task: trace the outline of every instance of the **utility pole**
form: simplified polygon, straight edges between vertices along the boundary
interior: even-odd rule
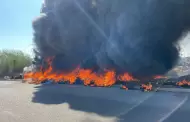
[[[13,60],[13,69],[15,69],[16,64],[16,60]]]

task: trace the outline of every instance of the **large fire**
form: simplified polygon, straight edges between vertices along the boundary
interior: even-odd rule
[[[33,83],[39,84],[45,80],[51,80],[55,82],[62,82],[64,81],[69,83],[70,84],[74,84],[77,79],[79,79],[84,82],[82,83],[85,85],[89,85],[94,84],[92,85],[106,87],[114,85],[118,79],[119,80],[124,82],[131,81],[136,81],[136,79],[132,77],[129,73],[125,73],[122,75],[116,76],[116,74],[113,70],[107,71],[106,71],[102,74],[98,74],[89,69],[83,69],[77,68],[71,72],[69,73],[60,72],[58,73],[53,72],[53,69],[51,64],[51,60],[48,60],[48,67],[46,70],[42,71],[42,70],[35,72],[25,73],[24,75],[24,79],[29,79],[29,78],[33,79]]]
[[[176,83],[177,86],[190,86],[190,82],[186,80],[182,80],[182,81]]]
[[[66,82],[70,84],[74,84],[79,78],[82,81],[83,85],[88,86],[94,86],[105,87],[109,87],[115,84],[116,84],[117,81],[120,81],[124,83],[131,82],[136,82],[140,80],[135,79],[133,76],[128,73],[125,73],[120,75],[116,75],[116,72],[113,70],[104,70],[106,71],[102,74],[100,74],[96,73],[89,69],[83,69],[77,68],[71,72],[69,73],[59,72],[53,72],[52,64],[52,60],[48,58],[47,63],[48,61],[48,65],[47,69],[34,72],[25,73],[24,76],[24,80],[31,79],[32,79],[32,82],[29,82],[35,84],[39,84],[45,81],[46,80],[50,80],[57,83],[60,82]],[[140,87],[146,90],[152,90],[152,85],[150,84],[147,85],[143,84]],[[164,78],[166,77],[156,76],[155,75],[154,79]],[[128,90],[127,86],[123,85],[122,84],[122,88]]]
[[[41,70],[40,71],[25,73],[24,76],[24,80],[31,79],[33,80],[28,83],[36,84],[40,84],[45,81],[48,80],[50,80],[56,83],[61,82],[66,82],[70,84],[74,84],[77,80],[78,78],[81,82],[82,80],[83,85],[88,86],[108,87],[109,87],[115,84],[116,84],[117,81],[119,81],[123,83],[121,87],[123,89],[128,90],[127,83],[130,82],[134,82],[138,83],[139,80],[134,78],[133,76],[128,73],[125,73],[120,75],[116,75],[116,72],[113,70],[104,70],[106,71],[102,74],[100,74],[96,73],[89,69],[85,69],[77,68],[71,72],[69,73],[59,72],[53,72],[52,64],[52,60],[50,59],[47,60],[48,66],[46,69],[41,68]],[[150,83],[146,84],[141,84],[141,88],[145,91],[151,91],[153,86],[151,85],[153,84]],[[176,83],[177,86],[190,86],[190,82],[186,80],[183,80]],[[162,76],[155,76],[152,78],[157,79],[165,79],[168,77]]]

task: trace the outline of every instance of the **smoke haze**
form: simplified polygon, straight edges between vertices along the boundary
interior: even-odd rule
[[[42,7],[41,14],[33,21],[34,37],[34,42],[36,46],[36,53],[45,58],[55,56],[53,63],[53,67],[55,71],[62,70],[66,72],[71,71],[77,67],[88,68],[92,69],[98,72],[107,69],[113,69],[119,73],[128,72],[136,76],[148,76],[164,74],[174,67],[179,58],[179,40],[188,30],[190,26],[190,1],[186,0],[167,0],[163,1],[159,0],[45,0],[45,1]]]

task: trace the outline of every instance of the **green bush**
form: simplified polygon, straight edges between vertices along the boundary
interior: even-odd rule
[[[15,50],[0,50],[0,75],[5,74],[13,73],[17,73],[22,72],[23,68],[26,66],[30,65],[32,61],[32,59],[29,55],[22,52],[23,51]]]

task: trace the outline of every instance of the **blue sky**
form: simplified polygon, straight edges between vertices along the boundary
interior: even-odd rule
[[[23,52],[31,53],[32,45],[32,35],[33,31],[31,26],[32,24],[32,20],[41,13],[40,12],[40,11],[42,0],[1,0],[0,7],[0,49],[19,49],[25,51]],[[186,56],[190,56],[190,34],[188,37],[183,40],[185,40],[183,44],[182,43],[183,53]]]
[[[24,51],[28,51],[30,53],[31,46],[32,42],[32,32],[33,34],[32,25],[32,20],[41,13],[40,12],[40,11],[42,0],[2,0],[0,4],[0,14],[1,18],[0,19],[0,49],[20,49]]]

